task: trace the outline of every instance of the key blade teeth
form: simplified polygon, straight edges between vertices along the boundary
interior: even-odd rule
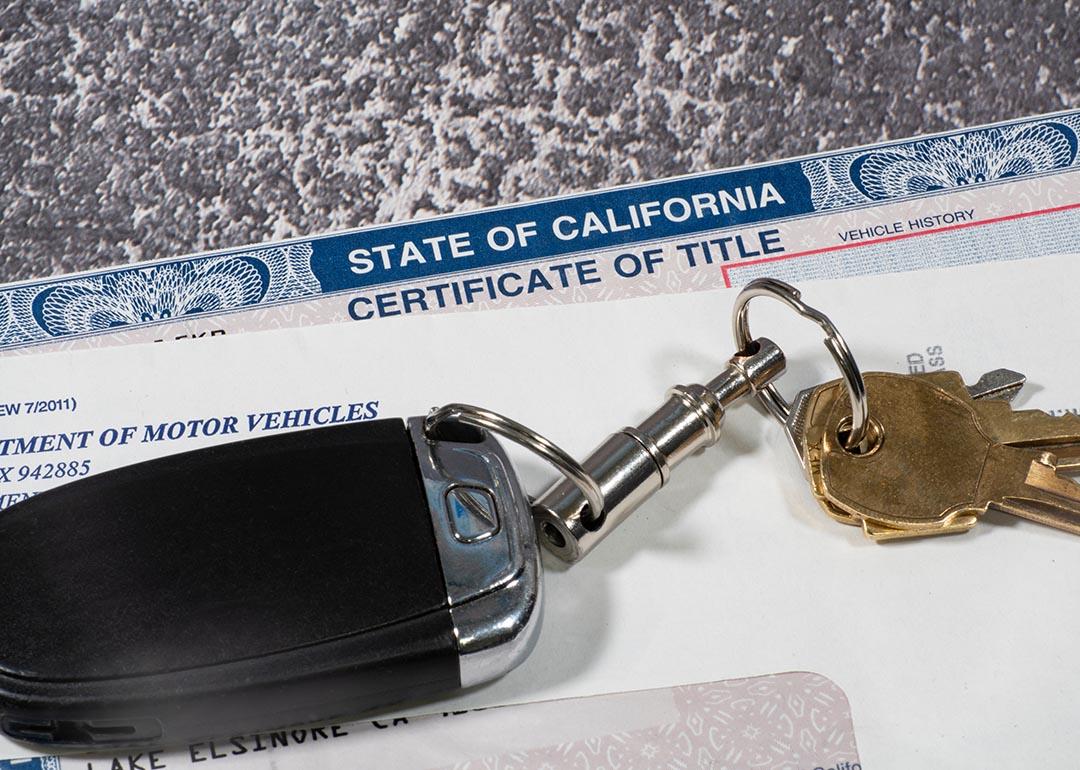
[[[983,374],[974,385],[967,386],[968,393],[973,400],[998,400],[1011,402],[1021,390],[1026,381],[1026,376],[1021,373],[1005,368],[999,368]]]
[[[1070,412],[1052,414],[1038,409],[1015,410],[1007,403],[996,400],[973,401],[973,406],[980,426],[995,442],[1019,448],[1042,449],[1054,452],[1063,458],[1074,456],[1080,451],[1080,415]]]
[[[1020,390],[1026,379],[1022,374],[1005,369],[998,369],[983,375],[975,385],[963,386],[958,377],[953,380],[942,379],[934,383],[941,389],[955,397],[968,402],[982,431],[995,443],[1026,448],[1043,448],[1054,452],[1061,458],[1076,455],[1080,450],[1080,414],[1069,411],[1051,413],[1038,409],[1015,409],[1009,401]]]

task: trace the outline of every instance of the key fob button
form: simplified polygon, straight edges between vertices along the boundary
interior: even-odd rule
[[[486,489],[469,486],[458,486],[450,489],[446,495],[446,507],[455,539],[463,543],[472,543],[484,540],[494,535],[499,530],[499,519],[495,501],[490,493]]]

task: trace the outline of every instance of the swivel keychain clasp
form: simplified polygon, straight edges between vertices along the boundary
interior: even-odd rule
[[[531,502],[541,542],[554,554],[569,563],[578,562],[669,480],[673,469],[692,454],[719,441],[726,407],[743,396],[759,393],[785,369],[785,355],[773,341],[761,337],[750,342],[730,359],[726,367],[705,385],[676,385],[669,390],[666,402],[636,427],[627,427],[611,435],[580,463],[552,442],[526,426],[487,409],[464,404],[450,404],[432,411],[425,419],[424,429],[429,439],[438,440],[440,428],[455,423],[470,425],[491,431],[538,454],[557,468],[564,477]]]

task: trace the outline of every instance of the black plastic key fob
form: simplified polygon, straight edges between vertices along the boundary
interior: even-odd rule
[[[93,476],[30,498],[0,514],[0,728],[13,739],[40,744],[86,747],[178,743],[345,717],[493,679],[529,654],[539,623],[539,562],[528,503],[500,446],[487,434],[469,430],[437,442],[426,440],[420,418],[355,423],[254,439],[176,455]]]

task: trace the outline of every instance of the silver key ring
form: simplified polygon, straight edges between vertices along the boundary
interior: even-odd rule
[[[845,441],[846,448],[853,450],[866,450],[868,442],[869,411],[865,384],[858,366],[846,342],[833,323],[826,315],[802,302],[799,290],[779,280],[759,277],[745,286],[736,299],[733,311],[733,333],[739,350],[745,349],[754,339],[750,332],[748,315],[750,299],[761,296],[767,296],[779,300],[802,316],[816,322],[825,333],[825,345],[839,368],[850,399],[852,414],[851,429]],[[792,406],[779,392],[774,383],[769,383],[756,394],[770,413],[782,423],[787,424]]]
[[[600,521],[604,513],[604,498],[600,486],[577,461],[561,448],[537,432],[511,419],[490,410],[462,403],[452,403],[430,411],[424,421],[424,433],[430,440],[437,440],[435,432],[440,425],[447,423],[465,424],[491,431],[533,452],[549,462],[564,476],[578,487],[589,505],[593,521]]]

